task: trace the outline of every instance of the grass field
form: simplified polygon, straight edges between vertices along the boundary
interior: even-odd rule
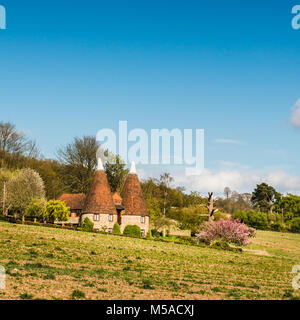
[[[291,272],[293,265],[300,265],[300,234],[290,234],[258,231],[257,237],[244,253],[230,252],[207,248],[121,237],[31,226],[15,225],[0,221],[0,264],[6,268],[6,291],[0,291],[0,299],[154,299],[296,299],[300,299],[300,291],[293,290],[291,283],[294,276]]]

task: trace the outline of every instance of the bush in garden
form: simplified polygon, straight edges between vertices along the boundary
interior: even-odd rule
[[[127,225],[124,230],[123,234],[129,236],[137,237],[141,237],[141,230],[139,226],[135,225]]]
[[[89,232],[93,231],[94,227],[94,224],[87,216],[82,224],[81,223],[80,230],[84,231]]]
[[[121,235],[121,230],[120,225],[116,222],[113,227],[113,234],[120,235]]]
[[[228,241],[226,242],[241,245],[247,245],[249,242],[249,238],[255,236],[255,230],[249,227],[237,220],[220,220],[218,221],[213,221],[205,222],[202,227],[200,233],[196,234],[196,238],[200,241],[211,243],[212,241],[219,240]]]

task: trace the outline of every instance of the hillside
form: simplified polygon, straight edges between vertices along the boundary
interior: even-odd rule
[[[259,232],[253,244],[242,254],[175,244],[97,234],[86,233],[32,226],[17,225],[0,222],[0,264],[7,269],[7,291],[0,291],[0,299],[70,299],[74,289],[84,293],[86,299],[278,299],[300,297],[300,292],[292,290],[291,282],[294,275],[290,273],[293,266],[300,263],[300,234],[288,234],[269,232]]]

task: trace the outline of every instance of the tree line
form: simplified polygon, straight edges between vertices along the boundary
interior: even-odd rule
[[[45,203],[50,200],[56,200],[64,193],[87,193],[95,173],[97,165],[97,157],[102,156],[104,163],[104,167],[112,192],[120,192],[128,173],[125,164],[118,155],[114,155],[102,149],[94,136],[75,137],[70,143],[56,150],[56,159],[45,159],[39,149],[36,142],[29,139],[24,133],[17,130],[14,124],[0,122],[0,201],[2,210],[14,210],[23,216],[34,211],[26,210],[30,205],[34,208],[40,207],[45,212]],[[141,182],[142,189],[152,221],[157,229],[163,229],[164,234],[169,226],[176,220],[180,228],[189,229],[195,232],[211,212],[215,219],[226,219],[231,215],[255,227],[266,229],[291,230],[295,232],[298,219],[300,220],[300,197],[291,194],[283,195],[265,183],[258,185],[252,193],[239,194],[228,187],[224,188],[224,197],[218,197],[209,204],[210,199],[195,191],[188,192],[182,187],[173,187],[173,177],[167,173],[163,173],[158,179],[150,178]],[[65,218],[66,214],[62,209],[60,218]],[[45,213],[45,217],[51,220],[50,216]]]

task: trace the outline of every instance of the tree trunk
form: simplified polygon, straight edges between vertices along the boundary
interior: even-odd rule
[[[3,216],[7,216],[7,213],[5,209],[6,209],[6,182],[4,182],[3,189]]]

